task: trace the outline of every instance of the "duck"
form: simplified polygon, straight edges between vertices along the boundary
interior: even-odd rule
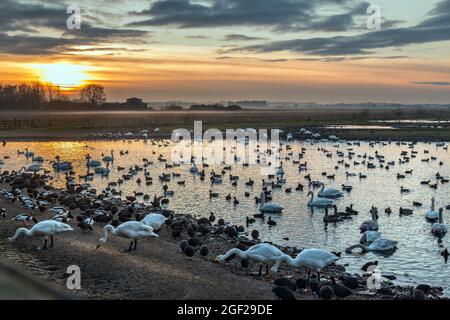
[[[440,238],[444,236],[447,232],[447,228],[445,224],[443,222],[443,208],[440,208],[439,211],[439,222],[432,225],[432,228],[431,233],[436,236]]]
[[[137,241],[141,239],[148,238],[158,238],[159,236],[154,232],[153,228],[141,222],[135,221],[129,221],[119,225],[119,226],[115,228],[111,225],[106,225],[103,229],[104,234],[99,240],[99,242],[96,248],[97,249],[102,245],[103,245],[107,242],[108,234],[109,233],[115,236],[123,237],[128,239],[132,239],[132,241],[129,248],[124,251],[129,252],[137,249]]]
[[[316,197],[318,198],[314,199],[314,193],[313,191],[309,191],[308,194],[308,196],[312,196],[311,197],[308,202],[308,206],[311,207],[315,207],[322,208],[329,207],[333,205],[333,200],[324,198]]]
[[[430,210],[425,213],[425,217],[427,221],[434,222],[438,221],[439,219],[439,214],[435,209],[435,199],[434,196],[431,200],[431,206]]]
[[[374,252],[391,252],[396,250],[397,248],[397,241],[392,241],[394,240],[380,238],[376,240],[369,245],[362,244],[358,244],[348,247],[345,251],[347,254],[351,253],[353,249],[358,248],[362,249],[363,252],[373,251]]]
[[[300,252],[295,259],[290,256],[286,254],[281,255],[276,261],[274,265],[271,269],[271,273],[276,273],[281,263],[284,262],[289,266],[294,268],[305,267],[308,269],[308,281],[310,276],[310,272],[313,271],[317,272],[318,278],[319,283],[320,281],[320,271],[329,265],[339,260],[341,258],[328,251],[321,249],[313,248],[305,249]]]
[[[274,202],[266,202],[266,197],[265,192],[262,192],[261,194],[261,198],[259,207],[259,211],[262,213],[280,213],[282,212],[284,208],[278,204]]]
[[[268,273],[268,264],[274,264],[278,259],[285,254],[278,248],[270,244],[266,243],[261,243],[253,246],[244,251],[240,249],[236,248],[231,249],[226,254],[220,255],[215,258],[215,261],[221,263],[225,262],[229,258],[235,255],[242,259],[249,260],[266,265],[266,273]],[[263,274],[262,273],[262,264],[259,270],[259,275]]]
[[[22,234],[32,238],[33,236],[40,237],[44,237],[45,241],[44,240],[44,245],[37,250],[43,250],[47,248],[48,239],[50,236],[50,247],[53,247],[54,241],[53,236],[64,232],[73,231],[72,227],[69,225],[58,221],[50,220],[46,220],[36,223],[31,229],[21,228],[17,229],[13,237],[10,237],[8,240],[12,242],[16,241]]]
[[[277,225],[276,221],[272,220],[272,217],[269,217],[267,224],[271,226],[273,226]]]
[[[24,213],[17,215],[10,220],[17,221],[19,221],[25,223],[23,224],[30,222],[34,222],[36,225],[39,221],[36,218],[28,214]]]

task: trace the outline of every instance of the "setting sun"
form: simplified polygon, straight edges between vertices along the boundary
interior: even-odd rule
[[[89,68],[85,66],[68,63],[56,63],[54,64],[33,64],[32,67],[37,73],[40,81],[45,82],[49,82],[60,87],[65,90],[69,90],[75,87],[78,87],[88,80],[89,80],[89,76],[87,72]]]

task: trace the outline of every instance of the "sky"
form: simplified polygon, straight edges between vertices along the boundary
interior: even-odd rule
[[[100,83],[104,85],[109,101],[121,101],[135,95],[147,101],[186,101],[259,100],[330,103],[387,102],[414,103],[450,103],[450,0],[375,0],[371,2],[356,0],[90,0],[1,0],[0,5],[0,84],[18,83],[38,80],[62,86],[70,96],[76,97],[79,86],[89,83]],[[67,20],[74,17],[66,9],[75,4],[80,10],[81,23],[79,29],[69,30]],[[378,29],[369,28],[367,22],[371,15],[367,13],[368,6],[377,6],[381,21]]]

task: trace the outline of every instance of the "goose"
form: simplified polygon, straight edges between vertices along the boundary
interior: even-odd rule
[[[326,223],[331,223],[338,222],[340,219],[338,215],[337,214],[329,215],[327,206],[325,209],[325,214],[323,218],[323,221]]]
[[[124,251],[129,252],[137,249],[137,241],[141,239],[148,238],[158,238],[159,236],[155,234],[153,228],[141,222],[135,221],[129,221],[122,224],[115,228],[111,225],[106,225],[103,230],[104,234],[99,240],[99,244],[97,245],[97,249],[102,245],[103,245],[107,242],[108,232],[115,236],[118,236],[130,239],[132,239],[132,241],[129,248]]]
[[[438,237],[443,237],[447,232],[447,228],[445,224],[443,222],[443,208],[440,208],[439,211],[439,221],[438,223],[434,223],[431,230],[432,234]]]
[[[27,158],[34,157],[34,152],[30,152],[28,149],[29,148],[25,148],[24,156]]]
[[[361,244],[362,243],[358,244],[348,247],[345,251],[347,253],[351,253],[353,249],[358,248],[362,249],[363,252],[371,251],[378,252],[388,252],[395,251],[396,249],[397,241],[395,241],[388,239],[383,239],[381,238],[374,241],[374,242],[369,245]]]
[[[320,208],[329,207],[333,205],[333,200],[324,198],[316,197],[318,198],[314,199],[314,193],[313,191],[309,191],[308,196],[311,196],[310,200],[308,202],[308,206],[311,207],[316,207]]]
[[[44,237],[45,241],[43,247],[37,249],[42,250],[47,248],[48,236],[51,240],[50,247],[54,247],[53,246],[54,241],[53,236],[64,232],[73,231],[72,227],[67,224],[52,220],[47,220],[36,223],[31,229],[21,228],[17,229],[13,237],[10,237],[8,241],[13,242],[18,239],[17,238],[23,234],[29,237],[35,236],[38,237]]]
[[[342,193],[336,189],[332,188],[329,188],[325,189],[325,184],[323,183],[321,183],[321,189],[318,194],[318,197],[325,198],[336,198],[342,196]]]
[[[266,265],[266,273],[268,270],[268,264],[274,264],[284,253],[280,249],[270,244],[266,243],[261,243],[251,247],[244,251],[237,248],[233,248],[226,253],[215,258],[215,261],[221,263],[225,262],[229,258],[235,255],[242,259],[249,260]],[[262,266],[261,264],[259,271],[259,275],[261,276]]]
[[[260,203],[259,210],[261,213],[280,213],[282,212],[284,208],[276,203],[274,202],[267,202],[266,204],[266,196],[264,192],[262,192],[261,195],[261,199]]]
[[[376,210],[373,210],[376,208],[372,208],[371,210],[372,220],[367,220],[362,223],[360,227],[361,234],[362,233],[364,233],[366,231],[377,231],[379,227],[377,220]]]
[[[431,201],[431,206],[430,210],[426,212],[425,216],[426,220],[431,222],[435,222],[439,220],[439,214],[435,209],[435,198],[433,197]]]
[[[143,223],[153,228],[154,231],[156,231],[160,229],[162,225],[166,222],[167,218],[164,215],[155,213],[151,213],[147,215],[140,221]]]
[[[381,237],[381,233],[377,231],[370,230],[363,232],[361,239],[360,238],[360,243],[363,244],[368,245],[372,243]]]
[[[305,267],[308,269],[308,281],[310,276],[310,272],[313,271],[317,272],[318,276],[318,281],[320,281],[320,271],[329,265],[335,262],[341,258],[332,253],[328,251],[321,249],[311,248],[309,249],[305,249],[300,252],[295,259],[288,255],[284,254],[278,258],[274,265],[271,269],[271,272],[276,273],[281,263],[284,262],[289,266],[294,268]]]

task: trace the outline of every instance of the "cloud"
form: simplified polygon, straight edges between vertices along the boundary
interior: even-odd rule
[[[298,39],[283,41],[278,41],[262,44],[233,49],[229,51],[265,52],[288,51],[312,55],[326,56],[345,55],[367,55],[375,53],[377,49],[393,47],[400,47],[417,44],[444,41],[450,40],[450,11],[432,10],[427,19],[417,25],[412,27],[383,29],[378,31],[367,32],[358,35],[348,36],[320,37],[305,39]],[[436,8],[447,8],[450,4],[450,0],[446,0],[437,4]]]
[[[266,38],[257,37],[253,37],[240,34],[229,34],[224,37],[223,41],[251,41],[262,40],[266,40]]]
[[[352,15],[362,14],[361,5],[366,5],[366,1],[362,4],[354,0],[263,0],[210,0],[206,2],[195,2],[191,0],[156,0],[151,4],[149,9],[130,13],[132,16],[143,17],[143,19],[129,24],[131,26],[174,26],[180,28],[200,28],[234,26],[269,26],[275,31],[287,31],[310,30],[338,31],[345,30],[353,25]],[[349,12],[322,18],[318,13],[320,9],[345,5]]]
[[[411,84],[422,85],[426,85],[443,86],[450,86],[450,82],[411,82]]]
[[[81,30],[68,30],[66,23],[68,16],[66,12],[67,6],[61,3],[57,4],[30,3],[20,2],[13,0],[2,0],[0,3],[0,53],[31,55],[45,55],[61,53],[73,46],[102,44],[104,41],[113,42],[145,42],[145,38],[150,36],[152,32],[126,28],[110,28],[93,26],[88,15],[84,15],[81,26]]]

